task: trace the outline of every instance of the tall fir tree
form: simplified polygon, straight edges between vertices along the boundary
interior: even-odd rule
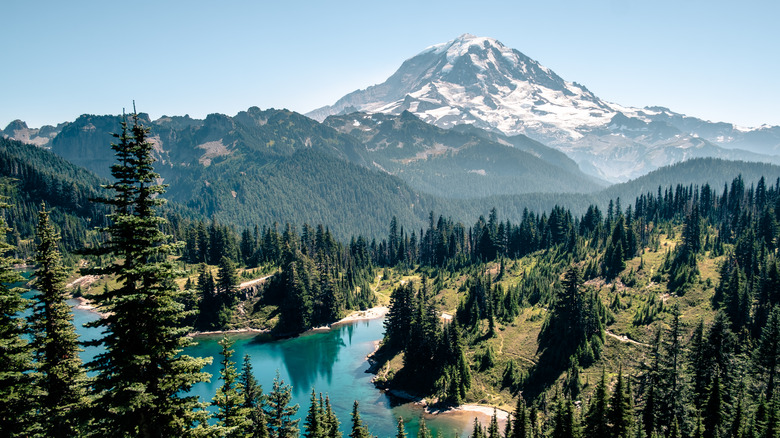
[[[522,395],[519,394],[514,415],[511,438],[528,438],[530,431],[530,427],[526,405]]]
[[[579,423],[575,413],[573,404],[570,399],[560,396],[558,402],[558,403],[553,421],[552,431],[550,437],[553,438],[581,438],[581,431]]]
[[[7,243],[6,236],[11,230],[7,225],[3,214],[0,214],[0,424],[5,436],[27,436],[36,432],[31,428],[35,421],[34,416],[35,405],[31,403],[33,383],[31,347],[25,337],[26,323],[18,314],[27,307],[28,303],[22,296],[23,289],[13,286],[25,279],[14,269],[14,265],[21,262],[8,254],[15,248]],[[0,212],[9,206],[0,198]]]
[[[249,355],[245,354],[239,378],[239,383],[244,400],[243,406],[248,410],[248,415],[251,422],[250,431],[250,435],[254,438],[266,438],[268,435],[266,427],[266,421],[265,414],[263,410],[264,402],[262,387],[257,381],[252,369],[251,360]]]
[[[340,423],[338,419],[332,409],[330,402],[329,396],[326,395],[325,402],[325,415],[324,425],[325,431],[325,437],[330,438],[341,438],[342,436],[340,429]]]
[[[478,419],[475,416],[473,423],[472,434],[471,432],[470,438],[485,438],[485,433],[484,429]]]
[[[723,412],[721,388],[719,375],[716,373],[711,384],[710,393],[704,412],[703,424],[705,429],[704,434],[704,438],[713,438],[721,436],[720,431],[721,424],[723,421]]]
[[[217,420],[217,426],[221,427],[220,435],[232,438],[249,437],[251,428],[250,410],[245,406],[244,391],[240,384],[239,375],[232,357],[234,352],[231,348],[234,342],[225,334],[219,342],[221,347],[220,378],[222,385],[217,388],[212,404],[217,407],[217,411],[214,415]]]
[[[780,362],[780,307],[774,306],[769,314],[768,319],[762,330],[758,347],[753,352],[753,360],[758,369],[761,373],[762,380],[765,380],[765,392],[768,398],[774,393],[778,365]]]
[[[165,190],[153,168],[153,145],[147,138],[149,130],[141,124],[138,114],[133,113],[131,127],[123,120],[120,134],[115,135],[119,142],[110,145],[116,153],[117,161],[110,169],[116,181],[104,187],[115,192],[114,197],[97,200],[112,207],[109,226],[103,230],[109,239],[92,252],[114,259],[109,265],[94,271],[116,277],[119,286],[94,295],[92,300],[106,316],[89,325],[103,330],[103,337],[91,344],[105,347],[88,365],[96,374],[93,387],[96,395],[95,430],[98,435],[151,437],[156,436],[185,436],[193,433],[193,425],[204,420],[206,415],[196,397],[185,394],[195,383],[208,380],[209,375],[200,371],[208,361],[181,353],[192,341],[187,335],[189,328],[181,325],[186,313],[179,301],[182,294],[174,282],[175,274],[173,265],[168,258],[179,246],[160,230],[167,221],[158,215],[156,210],[164,201],[160,196]]]
[[[586,437],[591,438],[605,437],[609,436],[609,426],[607,417],[608,413],[608,399],[606,377],[606,372],[602,370],[601,378],[592,395],[589,407],[585,419],[585,433]]]
[[[239,279],[235,265],[228,257],[222,256],[219,263],[217,280],[216,285],[220,294],[223,294],[223,300],[230,306],[234,305],[237,298],[239,283]]]
[[[396,438],[407,438],[407,437],[404,426],[403,418],[399,416],[397,424],[397,431]]]
[[[623,376],[621,368],[618,374],[617,382],[614,387],[607,417],[611,427],[609,436],[613,438],[630,438],[633,430],[633,409],[632,396],[629,385],[627,385]]]
[[[297,438],[299,434],[298,419],[293,419],[299,408],[298,404],[290,406],[289,404],[292,399],[292,392],[290,386],[284,384],[277,371],[273,384],[272,390],[267,397],[265,409],[265,414],[267,421],[268,436],[271,438]]]
[[[353,408],[351,416],[352,418],[352,424],[351,431],[349,437],[352,438],[370,438],[371,436],[366,425],[363,422],[360,416],[359,409],[359,403],[356,399],[353,404]]]
[[[303,436],[307,438],[325,438],[323,424],[324,416],[323,407],[318,403],[315,391],[312,387],[310,402],[310,406],[304,422],[304,431]]]
[[[39,292],[35,297],[35,302],[29,321],[33,339],[32,344],[37,364],[37,383],[42,431],[48,437],[71,437],[84,432],[85,419],[83,415],[88,404],[88,398],[86,393],[87,381],[79,354],[78,337],[73,321],[72,310],[66,301],[68,296],[64,286],[69,272],[64,268],[58,245],[60,238],[50,221],[48,212],[43,205],[40,210],[37,231],[38,241],[35,260],[36,264],[34,286]]]
[[[420,420],[418,428],[417,438],[432,438],[432,434],[427,425],[425,421],[424,417],[420,417]]]
[[[501,432],[500,434],[497,418],[497,412],[495,408],[489,424],[487,434],[489,438],[501,438]]]

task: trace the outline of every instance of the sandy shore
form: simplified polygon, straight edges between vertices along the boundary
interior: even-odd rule
[[[97,314],[100,318],[104,318],[109,314],[99,311],[93,304],[89,299],[82,297],[74,297],[78,304],[74,307],[81,310],[85,310]]]
[[[488,427],[495,411],[498,424],[500,430],[504,430],[506,424],[510,419],[510,413],[504,410],[485,405],[471,404],[466,404],[455,407],[447,407],[443,408],[428,404],[427,401],[421,398],[400,390],[387,390],[387,393],[395,397],[401,398],[421,407],[425,415],[431,417],[445,417],[466,425],[471,425],[476,418],[484,427]]]
[[[376,319],[384,316],[389,312],[389,308],[382,306],[378,306],[361,311],[355,311],[340,320],[324,326],[314,327],[303,333],[327,331],[331,329],[331,327],[335,325],[364,320]]]
[[[332,324],[336,324],[361,320],[365,320],[374,319],[378,318],[383,317],[389,312],[389,308],[385,306],[379,306],[360,311],[355,311],[338,321]]]
[[[426,409],[429,413],[440,414],[446,414],[463,412],[464,413],[478,413],[483,414],[491,418],[495,409],[497,419],[500,421],[505,421],[509,418],[510,414],[509,412],[503,410],[488,406],[472,404],[466,404],[450,409],[439,411]]]
[[[216,331],[212,331],[192,332],[187,335],[191,337],[205,336],[209,336],[227,334],[257,334],[270,333],[270,330],[264,329],[244,328],[239,329],[223,330]]]
[[[441,408],[430,405],[423,399],[401,390],[387,390],[388,393],[396,397],[410,401],[425,407],[425,412],[434,415],[443,415],[474,414],[481,414],[491,418],[495,409],[498,421],[509,419],[509,412],[491,406],[474,404],[466,404],[454,407]]]
[[[356,311],[338,321],[333,323],[329,326],[315,327],[308,330],[300,334],[323,331],[329,331],[332,325],[340,324],[362,320],[368,320],[383,317],[390,310],[386,307],[380,306],[361,311]],[[244,333],[253,334],[258,334],[269,333],[272,331],[267,329],[243,328],[220,331],[193,332],[188,336],[205,336],[225,334],[240,334]]]
[[[462,423],[466,425],[471,425],[476,418],[484,428],[488,428],[494,411],[492,407],[468,404],[451,409],[442,411],[435,411],[431,412],[426,408],[426,414],[438,417],[445,417]],[[502,410],[496,409],[496,416],[500,432],[504,430],[508,421],[510,421],[510,417],[508,412]]]

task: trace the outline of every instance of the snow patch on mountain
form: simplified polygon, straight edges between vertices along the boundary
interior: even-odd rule
[[[334,104],[313,111],[306,115],[323,121],[327,116],[355,112],[399,114],[407,110],[428,123],[445,128],[466,124],[508,135],[523,134],[570,154],[586,172],[615,182],[639,176],[659,166],[668,165],[691,156],[733,157],[775,162],[780,151],[780,127],[742,128],[727,124],[712,123],[678,114],[664,107],[635,108],[601,100],[582,85],[564,80],[551,70],[516,50],[507,47],[495,39],[465,34],[449,42],[430,46],[408,60],[384,83],[348,94]],[[685,150],[697,150],[694,155]]]

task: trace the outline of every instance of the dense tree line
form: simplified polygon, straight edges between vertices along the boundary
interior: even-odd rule
[[[687,338],[675,307],[662,311],[672,319],[665,329],[655,313],[643,318],[641,324],[654,324],[658,330],[645,371],[630,376],[619,374],[608,399],[609,384],[602,381],[580,409],[572,406],[579,394],[579,379],[571,379],[551,398],[533,399],[538,414],[525,422],[520,436],[690,436],[772,436],[778,428],[777,373],[780,342],[777,257],[780,192],[777,183],[769,186],[763,178],[748,188],[739,176],[719,194],[709,186],[676,186],[643,195],[624,210],[617,199],[603,215],[594,205],[579,219],[556,207],[549,215],[536,216],[529,213],[519,226],[489,218],[469,228],[443,219],[431,220],[429,229],[407,236],[396,223],[391,223],[389,236],[372,253],[379,263],[420,263],[452,269],[459,265],[478,266],[481,261],[519,256],[506,251],[519,236],[547,236],[525,240],[525,254],[538,250],[537,264],[527,272],[521,284],[506,291],[492,284],[491,277],[477,270],[467,282],[455,320],[466,333],[479,328],[478,336],[466,339],[476,347],[483,336],[491,337],[497,324],[511,322],[516,310],[532,303],[550,306],[539,339],[540,360],[537,368],[572,375],[598,359],[610,313],[600,298],[581,284],[583,278],[617,278],[629,283],[633,271],[626,273],[624,261],[640,255],[644,247],[657,248],[658,234],[681,230],[680,242],[670,251],[655,278],[666,283],[670,293],[682,296],[699,281],[698,265],[706,253],[710,258],[726,255],[711,303],[718,310],[711,324],[700,323]],[[412,295],[394,294],[384,343],[401,349],[413,344],[411,336],[395,336],[399,325],[415,325],[409,314],[394,309],[406,307]],[[510,361],[505,373],[512,388],[530,396],[548,394],[532,390],[540,375],[521,377]],[[491,355],[477,353],[471,367],[480,369]],[[621,305],[617,300],[611,305],[618,310]]]
[[[381,354],[392,354],[399,351],[404,352],[404,364],[399,380],[406,387],[425,392],[434,392],[442,399],[457,405],[462,401],[471,385],[471,372],[464,356],[465,347],[461,330],[457,322],[442,325],[427,280],[423,279],[419,288],[410,282],[395,289],[392,293],[389,313],[385,321],[385,335]]]

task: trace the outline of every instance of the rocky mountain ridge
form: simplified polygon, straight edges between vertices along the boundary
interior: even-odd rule
[[[465,34],[449,42],[432,46],[409,59],[384,83],[350,93],[332,105],[317,109],[306,115],[322,121],[328,116],[356,112],[400,114],[409,111],[428,123],[445,128],[466,124],[511,136],[522,134],[562,151],[578,162],[586,173],[614,182],[623,181],[640,176],[659,167],[691,158],[710,157],[779,163],[780,149],[780,126],[763,126],[755,129],[743,128],[726,123],[714,123],[683,115],[662,107],[633,108],[601,100],[583,85],[567,81],[536,61],[494,39]]]

